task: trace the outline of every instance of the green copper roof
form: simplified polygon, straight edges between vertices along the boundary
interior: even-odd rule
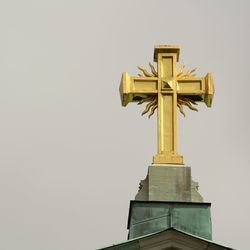
[[[179,202],[171,202],[149,201],[131,201],[128,222],[129,235],[129,239],[135,238],[152,233],[164,230],[170,228],[175,228],[194,235],[210,240],[212,239],[212,231],[210,209],[211,203],[201,203]]]

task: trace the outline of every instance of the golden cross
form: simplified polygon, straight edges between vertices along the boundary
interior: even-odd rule
[[[145,69],[138,67],[143,72],[144,76],[140,75],[136,77],[132,76],[131,78],[127,72],[123,72],[120,86],[120,90],[122,105],[125,106],[130,102],[138,102],[139,105],[144,102],[148,102],[147,106],[143,114],[151,110],[150,117],[158,107],[158,152],[153,158],[153,164],[183,164],[183,157],[177,153],[177,107],[180,109],[181,113],[185,115],[183,108],[183,104],[193,110],[197,110],[192,104],[196,104],[196,102],[204,102],[209,107],[211,107],[214,90],[212,75],[210,72],[204,77],[197,77],[193,74],[194,70],[189,70],[184,75],[183,71],[184,65],[181,66],[177,72],[176,67],[177,61],[178,63],[180,46],[159,45],[154,47],[154,60],[157,64],[157,72],[154,68],[152,64],[150,64],[152,74],[147,72]]]

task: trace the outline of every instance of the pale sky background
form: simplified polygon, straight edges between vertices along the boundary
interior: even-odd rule
[[[202,76],[209,71],[213,72],[216,91],[213,106],[210,110],[203,104],[199,104],[199,113],[188,111],[185,119],[179,115],[179,151],[184,157],[186,164],[192,167],[193,178],[200,183],[200,192],[207,202],[212,202],[213,240],[239,250],[249,249],[250,199],[250,131],[249,93],[250,89],[249,53],[250,35],[250,1],[193,1],[163,1],[109,0],[105,1],[47,0],[40,1],[30,0],[1,0],[0,5],[0,186],[0,250],[89,250],[126,240],[127,234],[126,226],[129,204],[137,192],[139,181],[144,178],[156,149],[156,117],[150,120],[140,115],[144,107],[131,104],[126,108],[121,107],[118,89],[122,71],[128,71],[132,76],[138,73],[137,66],[147,66],[149,61],[153,61],[153,48],[155,44],[181,44],[180,63],[185,62],[188,69],[198,67],[197,73]]]

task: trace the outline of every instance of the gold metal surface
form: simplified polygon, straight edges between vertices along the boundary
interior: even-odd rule
[[[143,115],[149,112],[149,118],[153,115],[156,109],[158,109],[158,152],[153,158],[153,163],[157,164],[183,164],[183,157],[177,153],[177,107],[184,116],[185,116],[183,105],[194,111],[199,111],[194,105],[197,105],[197,102],[203,102],[209,107],[211,108],[214,91],[214,87],[212,75],[210,72],[204,77],[196,77],[194,73],[195,69],[184,72],[185,65],[181,65],[177,71],[176,64],[179,58],[180,46],[159,45],[154,47],[154,60],[157,64],[157,71],[154,67],[153,64],[149,63],[151,73],[142,67],[138,67],[142,74],[138,74],[138,76],[129,76],[128,72],[123,72],[120,87],[120,93],[122,105],[125,106],[130,102],[136,102],[139,104],[147,103],[146,107],[142,114]]]

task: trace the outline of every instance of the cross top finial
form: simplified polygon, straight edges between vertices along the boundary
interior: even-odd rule
[[[186,106],[192,110],[198,111],[194,105],[197,105],[197,102],[203,102],[209,107],[211,107],[214,92],[214,88],[212,74],[208,73],[205,77],[196,77],[194,73],[195,69],[184,72],[184,65],[181,65],[177,71],[176,64],[178,62],[180,49],[179,45],[156,45],[154,51],[154,60],[157,64],[157,70],[150,62],[151,74],[144,68],[138,67],[143,74],[132,78],[127,72],[123,73],[120,86],[120,92],[122,104],[124,107],[130,102],[137,102],[138,104],[147,103],[146,107],[142,114],[143,115],[148,112],[150,112],[149,117],[153,115],[156,109],[158,110],[158,153],[154,156],[153,161],[154,164],[183,164],[183,157],[177,153],[177,106],[181,113],[185,116],[183,106]]]
[[[154,61],[157,62],[158,56],[158,54],[163,53],[176,53],[177,55],[177,63],[179,60],[180,46],[178,45],[155,45],[154,48]]]

